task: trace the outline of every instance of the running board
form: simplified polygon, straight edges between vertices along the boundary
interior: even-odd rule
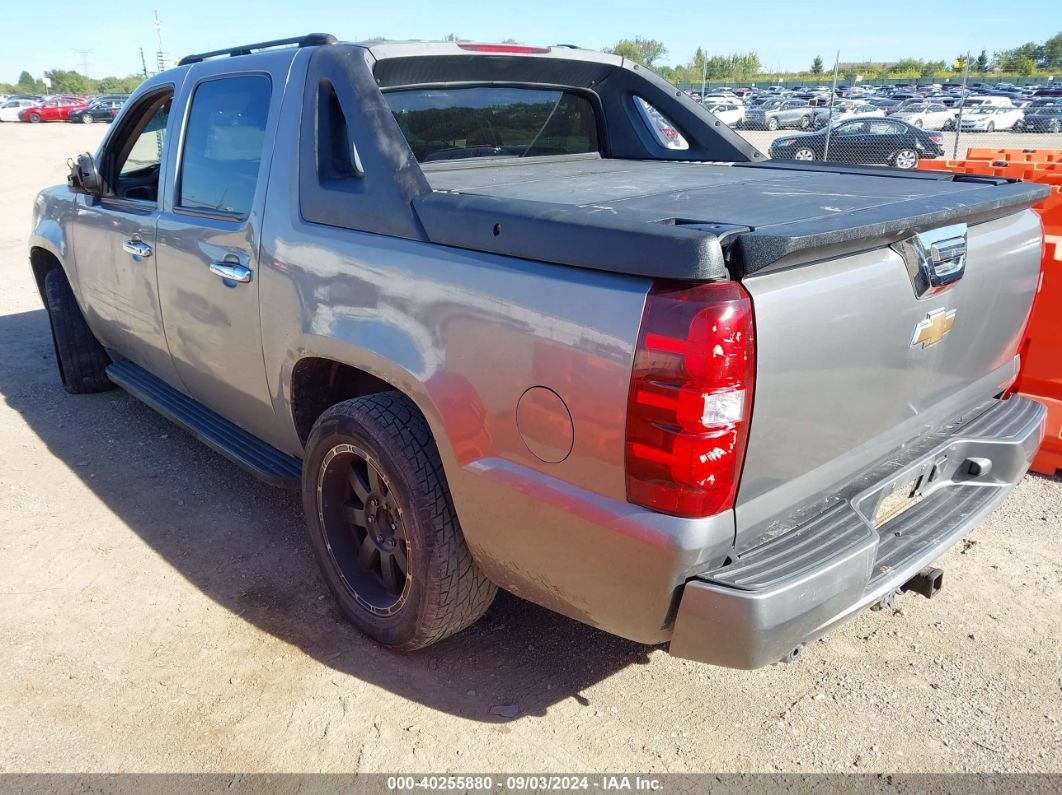
[[[167,384],[144,369],[130,362],[116,362],[107,367],[106,373],[110,380],[188,432],[211,448],[267,483],[283,488],[298,489],[301,483],[301,461],[280,451]]]

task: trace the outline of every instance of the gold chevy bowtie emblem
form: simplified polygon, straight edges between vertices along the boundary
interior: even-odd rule
[[[943,338],[954,326],[957,310],[938,309],[928,313],[925,319],[919,322],[916,326],[912,343],[912,347],[920,346],[926,348],[939,343]]]

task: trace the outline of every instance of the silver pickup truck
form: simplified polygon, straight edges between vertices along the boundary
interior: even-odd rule
[[[1004,179],[768,160],[674,87],[630,61],[580,49],[446,43],[348,44],[317,34],[193,56],[145,82],[127,102],[95,154],[77,157],[67,185],[45,189],[35,201],[29,260],[51,321],[61,379],[73,394],[120,385],[261,479],[301,489],[313,550],[343,612],[370,637],[399,650],[421,648],[476,622],[500,587],[580,621],[687,658],[744,669],[790,658],[835,624],[906,589],[932,595],[941,580],[927,565],[975,527],[1019,481],[1042,437],[1043,407],[1008,393],[1018,371],[1018,350],[1038,281],[1043,229],[1031,206],[1045,189]]]

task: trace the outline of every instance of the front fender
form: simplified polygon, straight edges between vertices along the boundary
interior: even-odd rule
[[[56,260],[64,270],[79,302],[81,297],[80,285],[73,262],[70,237],[71,219],[75,211],[76,198],[66,186],[57,185],[42,190],[34,200],[32,223],[28,244],[38,285],[38,289],[42,291],[43,270],[37,267],[34,251],[45,251]]]

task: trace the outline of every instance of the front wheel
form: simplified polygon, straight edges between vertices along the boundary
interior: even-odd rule
[[[897,168],[907,170],[913,169],[917,167],[919,160],[919,155],[914,149],[903,149],[894,154],[892,159],[893,165]]]
[[[316,422],[307,443],[302,491],[311,544],[326,580],[344,615],[360,630],[381,644],[400,650],[412,650],[428,646],[471,625],[480,618],[492,602],[497,589],[476,566],[464,540],[434,440],[423,416],[408,398],[394,391],[349,400],[331,407]]]
[[[920,119],[916,119],[914,122],[914,126],[919,129],[923,129],[923,121]]]
[[[44,280],[44,294],[47,312],[50,321],[57,364],[64,389],[73,394],[100,392],[113,388],[113,384],[106,375],[106,368],[111,362],[107,354],[88,326],[63,270],[57,266],[47,273]]]
[[[995,131],[995,123],[990,121],[987,125],[986,128],[986,132],[991,133]]]
[[[1051,133],[1058,133],[1062,128],[1062,124],[1056,120],[1052,120],[1048,126],[1048,131]]]
[[[812,120],[810,116],[801,116],[800,127],[803,130],[807,130],[811,128],[812,124]]]
[[[91,124],[94,120],[90,114],[86,113],[79,118],[83,124]]]
[[[801,147],[794,152],[793,159],[803,161],[812,161],[816,159],[815,151],[808,147]]]
[[[771,131],[777,131],[779,128],[779,122],[777,118],[772,117],[767,120],[767,129]]]

